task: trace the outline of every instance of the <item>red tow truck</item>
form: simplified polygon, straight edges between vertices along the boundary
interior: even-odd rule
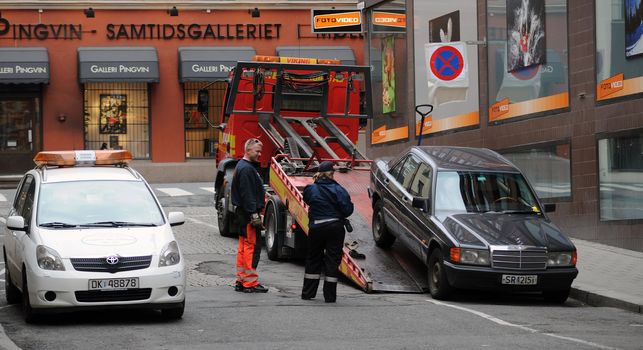
[[[343,274],[366,292],[379,291],[399,291],[416,292],[421,290],[417,282],[405,272],[394,254],[375,247],[371,234],[372,209],[368,195],[370,161],[356,148],[360,119],[372,117],[370,67],[342,65],[336,60],[258,56],[251,62],[238,62],[228,81],[222,116],[218,126],[220,130],[214,198],[220,234],[229,237],[237,235],[236,218],[230,196],[230,186],[236,162],[244,156],[244,144],[248,138],[258,138],[264,144],[259,171],[264,179],[267,192],[264,215],[266,252],[270,260],[304,258],[309,221],[307,205],[303,201],[302,191],[305,186],[313,182],[311,169],[326,159],[334,162],[338,170],[334,178],[347,189],[356,208],[355,213],[350,217],[354,230],[346,235],[346,243],[340,269]],[[199,106],[204,105],[200,97]]]

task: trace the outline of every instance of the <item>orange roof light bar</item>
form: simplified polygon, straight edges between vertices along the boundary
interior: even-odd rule
[[[253,61],[262,62],[286,63],[305,64],[327,64],[325,65],[334,64],[340,65],[342,61],[335,59],[318,59],[314,58],[294,57],[267,56],[264,55],[256,55],[253,57]]]
[[[44,165],[59,166],[94,165],[114,165],[125,164],[133,159],[130,152],[126,150],[86,150],[84,151],[52,151],[40,152],[35,156],[34,161],[37,166],[46,166]]]

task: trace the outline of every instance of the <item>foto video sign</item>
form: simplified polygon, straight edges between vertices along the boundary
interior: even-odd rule
[[[311,22],[312,33],[316,34],[327,33],[362,33],[362,14],[360,10],[342,10],[334,9],[330,10],[324,9],[311,9]]]

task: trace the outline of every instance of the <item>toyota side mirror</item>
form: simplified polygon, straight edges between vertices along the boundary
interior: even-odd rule
[[[18,231],[26,231],[27,227],[26,227],[24,218],[21,216],[9,216],[7,219],[6,225],[9,230]]]
[[[169,212],[168,215],[168,220],[170,224],[170,226],[176,226],[183,225],[185,221],[185,216],[183,212]]]

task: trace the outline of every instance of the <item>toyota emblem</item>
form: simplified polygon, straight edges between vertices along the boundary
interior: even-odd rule
[[[119,260],[118,256],[113,255],[106,257],[106,263],[110,265],[114,265],[118,263],[119,261]]]

